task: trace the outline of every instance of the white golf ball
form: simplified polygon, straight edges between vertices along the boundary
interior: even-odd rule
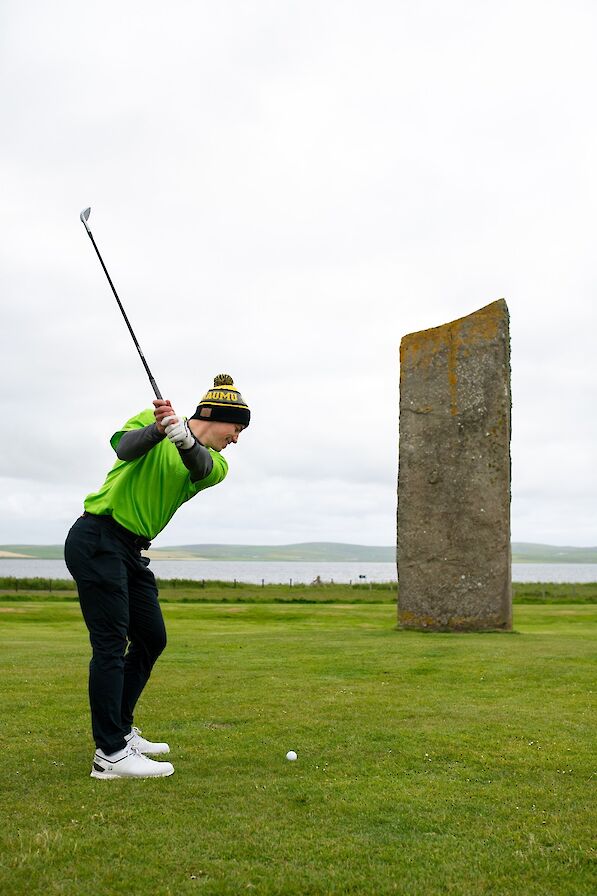
[[[294,761],[297,760],[297,754],[295,751],[291,750],[286,754],[286,759],[290,761]]]

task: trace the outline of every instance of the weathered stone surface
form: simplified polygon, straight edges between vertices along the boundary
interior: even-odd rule
[[[398,616],[401,627],[431,630],[511,630],[510,465],[510,434],[511,414],[509,317],[506,302],[499,300],[466,317],[430,330],[409,334],[401,342],[399,475],[398,480]]]

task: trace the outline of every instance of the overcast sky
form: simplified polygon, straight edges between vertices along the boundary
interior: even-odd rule
[[[181,413],[190,415],[217,373],[230,372],[253,410],[252,426],[226,454],[231,469],[225,483],[186,504],[154,544],[217,542],[262,544],[320,540],[394,544],[398,442],[399,346],[402,335],[457,319],[503,296],[511,314],[513,418],[512,536],[515,541],[597,545],[597,387],[596,314],[597,124],[595,115],[597,6],[589,0],[451,0],[300,0],[117,2],[5,0],[0,7],[1,161],[2,414],[0,543],[58,543],[114,461],[108,438],[128,417],[151,404],[153,393],[78,215],[89,204],[93,232],[161,391]]]

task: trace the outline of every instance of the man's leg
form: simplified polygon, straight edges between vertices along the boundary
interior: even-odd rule
[[[125,736],[129,730],[123,722],[121,712],[129,614],[126,569],[119,546],[106,529],[88,518],[82,518],[75,523],[68,536],[65,547],[65,557],[67,565],[77,584],[81,608],[89,633],[93,653],[89,669],[89,696],[94,740],[98,748],[108,755],[123,749],[126,743]]]
[[[154,575],[147,567],[147,561],[139,556],[133,570],[129,566],[129,626],[128,631],[129,645],[124,664],[124,683],[122,697],[121,717],[127,732],[132,727],[135,706],[150,676],[154,664],[166,646],[166,630],[158,598],[158,591]]]

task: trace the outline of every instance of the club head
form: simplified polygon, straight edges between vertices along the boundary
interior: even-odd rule
[[[85,209],[80,213],[80,219],[86,228],[89,233],[90,229],[87,223],[88,219],[90,215],[91,208],[89,207]]]

